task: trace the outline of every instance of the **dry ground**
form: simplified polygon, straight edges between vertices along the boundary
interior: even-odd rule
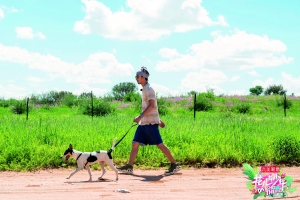
[[[134,170],[134,175],[119,175],[119,181],[114,181],[116,175],[112,170],[108,169],[104,177],[104,181],[98,181],[97,179],[101,172],[94,170],[92,171],[93,177],[93,182],[85,182],[89,178],[86,170],[83,170],[74,175],[71,179],[65,179],[72,170],[68,169],[43,170],[43,171],[20,173],[14,172],[0,172],[0,200],[7,200],[22,199],[39,200],[41,199],[46,200],[50,199],[57,200],[92,200],[96,199],[113,200],[119,199],[126,200],[147,199],[164,200],[201,199],[208,200],[215,199],[219,200],[224,199],[232,200],[253,199],[253,195],[248,190],[246,186],[247,179],[240,168],[229,169],[219,168],[209,169],[205,167],[200,169],[183,169],[176,174],[171,176],[163,176],[164,169],[154,170]],[[286,167],[282,171],[295,179],[292,185],[298,187],[296,192],[289,195],[288,199],[300,199],[300,167],[294,167],[290,168]],[[117,189],[127,189],[131,193],[124,193],[116,192]],[[264,199],[260,197],[257,199]]]

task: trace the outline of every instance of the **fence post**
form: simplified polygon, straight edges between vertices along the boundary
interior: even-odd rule
[[[286,93],[284,93],[284,100],[283,104],[284,110],[284,115],[286,118],[286,110],[287,106]]]
[[[28,120],[29,104],[29,98],[27,98],[26,105],[26,120]]]
[[[93,101],[93,94],[91,90],[91,97],[92,111],[92,121],[93,119],[94,110]]]
[[[196,92],[194,95],[194,121],[196,117]]]

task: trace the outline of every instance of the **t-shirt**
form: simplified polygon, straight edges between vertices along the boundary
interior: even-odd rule
[[[151,87],[149,83],[148,83],[143,87],[142,94],[142,111],[144,111],[149,105],[149,100],[154,100],[154,107],[148,114],[144,115],[142,119],[140,120],[139,124],[142,125],[155,124],[159,124],[160,121],[158,109],[157,105],[156,94],[152,87]]]

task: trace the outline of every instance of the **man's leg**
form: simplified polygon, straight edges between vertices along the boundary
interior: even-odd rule
[[[128,164],[132,166],[133,166],[135,160],[138,153],[139,147],[139,143],[137,142],[132,142],[132,147],[130,155],[129,162]]]
[[[133,164],[137,155],[139,147],[139,143],[137,142],[132,142],[132,147],[130,155],[129,162],[123,166],[121,166],[117,167],[117,170],[123,173],[130,174],[134,173],[133,172]]]
[[[156,146],[161,149],[161,150],[165,155],[171,163],[171,164],[168,170],[166,172],[165,170],[165,175],[171,175],[175,173],[181,169],[181,166],[177,163],[176,162],[171,153],[168,147],[166,146],[162,143]]]
[[[171,163],[175,163],[175,161],[168,147],[162,143],[158,145],[157,146],[165,155]]]

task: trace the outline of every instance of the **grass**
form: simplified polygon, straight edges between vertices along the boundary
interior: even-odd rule
[[[248,96],[244,97],[236,96],[234,97],[217,97],[214,102],[214,110],[209,112],[197,112],[195,120],[193,111],[186,109],[192,104],[189,98],[170,98],[167,102],[168,114],[160,117],[166,124],[165,128],[160,130],[164,142],[170,149],[173,155],[183,166],[212,167],[218,166],[225,167],[231,167],[240,166],[246,162],[254,166],[269,163],[275,163],[281,165],[300,165],[300,137],[298,133],[300,129],[299,113],[300,109],[299,99],[292,99],[294,105],[287,112],[287,118],[283,114],[283,109],[276,105],[276,96],[266,97],[258,97]],[[113,105],[117,108],[115,113],[104,117],[91,117],[80,114],[77,107],[72,108],[61,106],[38,106],[30,111],[28,121],[25,114],[19,115],[13,114],[8,107],[0,107],[0,170],[26,171],[47,168],[57,168],[77,165],[74,160],[68,162],[67,166],[60,157],[71,143],[76,150],[85,151],[109,150],[114,138],[120,139],[132,125],[132,120],[138,113],[135,109],[123,103],[114,101]],[[153,146],[141,147],[135,163],[136,168],[157,168],[169,165],[168,161],[157,147]],[[131,143],[136,126],[134,127],[112,153],[116,165],[125,163],[128,159],[131,148]],[[244,103],[249,103],[251,110],[246,114],[237,113],[235,106]],[[95,164],[93,168],[99,168]]]

